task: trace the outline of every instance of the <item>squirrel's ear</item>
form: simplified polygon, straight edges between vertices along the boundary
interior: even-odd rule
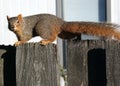
[[[23,14],[19,14],[17,17],[20,22],[23,18],[22,15]]]
[[[7,14],[7,20],[9,21],[10,18]]]

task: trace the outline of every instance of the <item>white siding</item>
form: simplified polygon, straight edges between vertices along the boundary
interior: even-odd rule
[[[6,16],[8,15],[12,17],[13,16],[15,16],[21,13],[24,16],[30,15],[43,13],[47,13],[56,14],[56,0],[0,0],[0,45],[4,44],[5,45],[9,45],[14,44],[15,41],[17,41],[17,39],[14,33],[8,30],[8,26]]]
[[[115,23],[120,24],[120,0],[107,0],[107,16],[108,22],[112,22]]]

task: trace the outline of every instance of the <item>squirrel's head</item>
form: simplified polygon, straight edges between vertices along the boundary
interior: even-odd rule
[[[11,18],[8,16],[7,15],[8,25],[9,30],[14,31],[15,32],[20,30],[21,28],[22,30],[23,23],[23,19],[22,14],[20,14],[16,17],[11,17]]]

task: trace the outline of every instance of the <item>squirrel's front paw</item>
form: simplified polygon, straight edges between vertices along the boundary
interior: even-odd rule
[[[41,40],[40,43],[42,45],[47,45],[51,42],[48,40]]]
[[[18,46],[25,43],[25,41],[19,41],[15,42],[14,46]]]
[[[18,42],[15,42],[14,46],[18,46],[22,43],[20,41],[16,41]]]

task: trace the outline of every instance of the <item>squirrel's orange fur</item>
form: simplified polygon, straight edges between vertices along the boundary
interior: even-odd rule
[[[9,18],[11,17],[7,16],[9,29],[15,33],[16,34],[18,38],[18,42],[15,43],[16,46],[21,44],[26,43],[26,41],[30,40],[31,38],[35,36],[39,36],[43,38],[45,40],[41,40],[40,42],[42,45],[46,45],[54,41],[57,37],[57,36],[64,39],[69,39],[79,35],[84,34],[96,36],[100,36],[104,37],[113,38],[113,37],[118,40],[120,40],[120,26],[115,24],[107,23],[88,22],[67,22],[53,15],[49,14],[41,14],[30,16],[24,17],[23,18],[21,14],[16,17]]]

